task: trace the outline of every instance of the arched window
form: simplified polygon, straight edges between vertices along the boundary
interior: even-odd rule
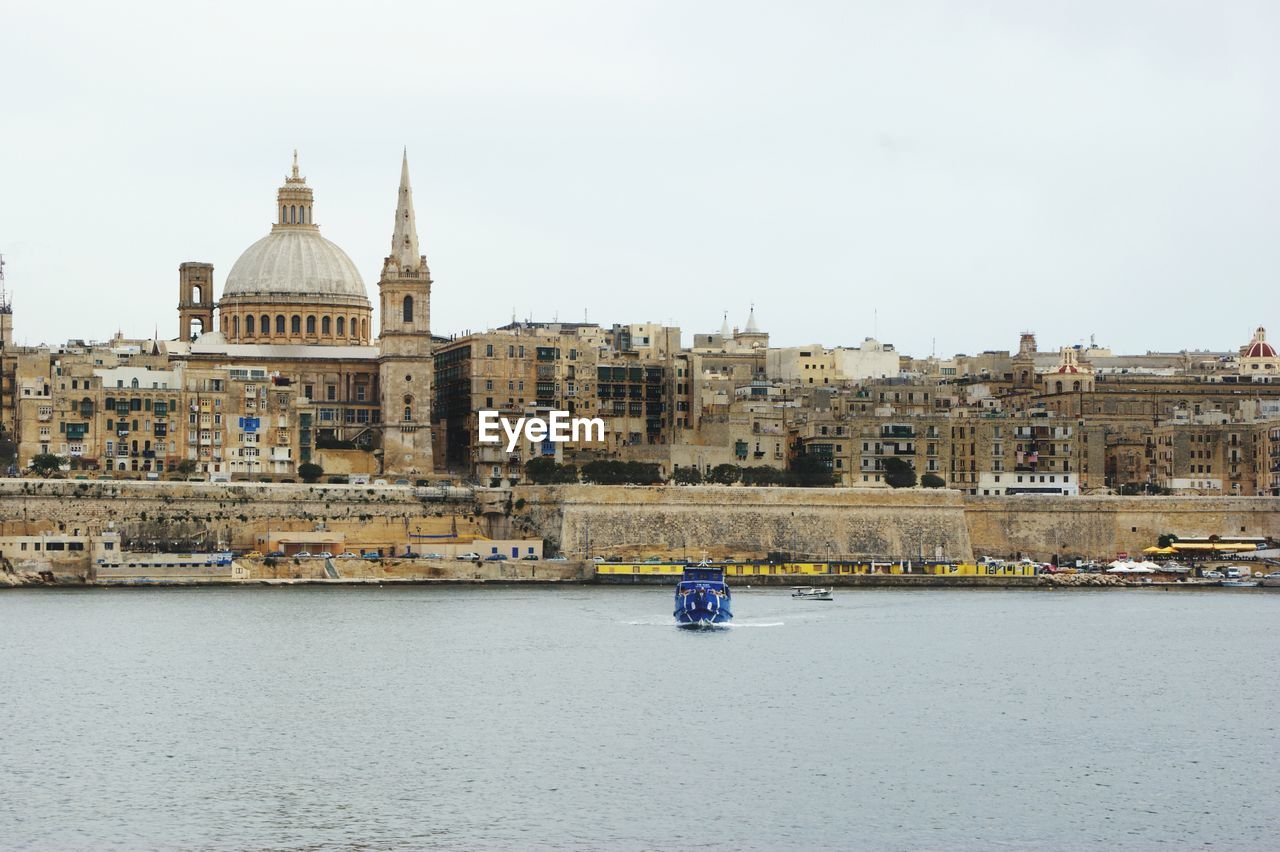
[[[296,206],[292,205],[290,207],[290,224],[296,224],[297,218],[297,210]]]
[[[321,321],[321,331],[324,336],[331,336],[331,318],[328,316],[324,316]]]
[[[131,388],[139,388],[139,379],[135,377],[131,381]]]
[[[239,316],[234,316],[232,319],[232,337],[238,339],[240,334],[240,321]]]
[[[261,322],[260,327],[262,336],[266,336],[270,334],[270,320],[269,316],[265,314],[261,316]]]
[[[350,322],[350,336],[354,338],[358,336],[358,326],[356,317],[351,317]]]
[[[198,285],[193,285],[191,289],[191,298],[193,303],[198,304],[203,303],[202,292],[202,288]]]
[[[276,333],[283,335],[286,330],[286,323],[284,315],[276,315]]]
[[[365,319],[361,319],[361,340],[368,340],[368,322],[367,318],[363,318]]]
[[[403,302],[403,323],[413,323],[413,306],[414,308],[413,297],[410,295],[405,295]]]
[[[300,315],[292,315],[290,323],[291,333],[296,335],[301,333],[301,319]]]
[[[306,318],[306,333],[309,335],[315,335],[316,331],[316,318],[313,314]]]
[[[86,396],[80,403],[80,416],[84,418],[92,417],[94,408],[92,400]]]
[[[1063,384],[1060,380],[1056,384],[1056,392],[1060,394],[1063,390]]]
[[[287,223],[287,210],[286,206],[282,205],[280,215],[280,223],[283,224]]]
[[[410,395],[406,395],[404,399],[403,421],[412,421],[412,411],[413,397]]]
[[[1074,383],[1073,381],[1073,390],[1076,391],[1080,391],[1081,387],[1081,383],[1079,381],[1075,381]]]
[[[246,336],[252,337],[255,333],[255,317],[251,314],[246,316],[245,320]]]
[[[345,317],[339,316],[336,321],[336,333],[338,337],[344,337],[346,333],[345,326]]]

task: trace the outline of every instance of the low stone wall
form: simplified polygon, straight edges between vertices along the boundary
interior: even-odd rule
[[[673,487],[572,486],[517,486],[513,506],[518,519],[568,556],[610,555],[642,559],[649,555],[692,558],[755,558],[777,551],[820,558],[894,559],[923,556],[970,562],[972,553],[961,494],[946,489],[901,491],[845,489],[761,488],[719,486]]]

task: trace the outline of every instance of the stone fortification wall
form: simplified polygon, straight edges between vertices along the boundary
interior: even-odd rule
[[[408,522],[473,512],[474,498],[470,491],[339,485],[190,483],[11,479],[0,481],[0,531],[14,534],[53,529],[69,531],[106,528],[110,522],[123,534],[127,546],[163,540],[204,539],[237,548],[253,548],[255,534],[274,520],[307,526],[322,522],[360,523],[378,519],[402,519]]]
[[[969,560],[972,554],[960,493],[946,490],[915,490],[908,492],[880,490],[719,487],[619,487],[577,485],[515,488],[514,511],[545,539],[570,557],[592,555],[635,557],[655,556],[760,558],[770,552],[787,552],[815,557],[898,558],[939,555],[946,559]]]
[[[979,555],[1008,556],[1022,554],[1045,560],[1056,554],[1067,556],[1106,557],[1122,551],[1134,555],[1154,544],[1161,534],[1172,533],[1183,536],[1244,535],[1280,538],[1280,499],[1261,497],[1061,497],[1020,496],[1014,497],[965,497],[964,502],[966,520],[974,552]]]
[[[967,497],[953,491],[710,487],[658,487],[551,486],[517,488],[513,521],[572,556],[599,555],[644,558],[649,555],[742,558],[778,550],[819,558],[844,556],[892,558],[933,557],[940,547],[943,558],[965,560],[984,555],[1007,557],[1026,555],[1046,561],[1053,556],[1111,557],[1122,551],[1135,555],[1168,531],[1180,535],[1249,535],[1280,539],[1280,499],[1261,497]]]

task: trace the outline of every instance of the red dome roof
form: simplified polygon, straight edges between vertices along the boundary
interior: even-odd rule
[[[1272,345],[1265,341],[1266,332],[1264,327],[1259,326],[1256,330],[1253,340],[1244,353],[1244,358],[1276,358],[1276,351]]]

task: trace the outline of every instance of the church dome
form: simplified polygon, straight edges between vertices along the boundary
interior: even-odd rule
[[[263,296],[302,299],[317,296],[347,298],[367,303],[367,291],[356,266],[342,249],[319,234],[317,230],[305,230],[299,227],[276,229],[246,249],[232,267],[225,281],[223,296]]]
[[[309,302],[369,306],[367,291],[357,268],[345,252],[335,244],[321,236],[313,218],[313,192],[299,172],[295,151],[292,172],[277,191],[276,218],[270,233],[245,250],[230,270],[223,287],[223,298],[239,302],[281,301],[295,304]]]
[[[1271,344],[1266,341],[1266,333],[1264,327],[1259,327],[1256,331],[1253,339],[1245,351],[1244,357],[1249,358],[1276,358],[1276,350]]]
[[[368,345],[371,340],[371,303],[357,267],[340,247],[321,236],[313,217],[313,192],[299,172],[295,151],[292,173],[278,190],[271,232],[248,247],[234,264],[226,277],[218,307],[221,331],[229,344],[275,344]]]

